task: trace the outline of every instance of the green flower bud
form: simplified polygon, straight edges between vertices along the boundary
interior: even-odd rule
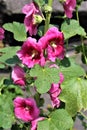
[[[33,15],[34,18],[33,23],[34,24],[40,24],[41,23],[43,19],[42,16],[38,15]]]
[[[49,13],[52,12],[52,7],[47,5],[45,5],[44,8],[45,13]]]

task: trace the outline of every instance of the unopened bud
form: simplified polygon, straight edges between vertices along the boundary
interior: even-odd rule
[[[45,5],[44,8],[45,13],[49,13],[52,12],[52,7],[47,5]]]
[[[34,18],[33,23],[34,24],[40,24],[42,22],[43,18],[39,15],[33,15]]]

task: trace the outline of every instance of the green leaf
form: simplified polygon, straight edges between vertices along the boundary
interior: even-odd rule
[[[60,70],[63,74],[64,76],[64,80],[63,84],[68,84],[68,81],[76,77],[77,78],[81,76],[85,75],[85,72],[83,68],[79,65],[75,63],[75,58],[66,58],[62,60],[61,63]]]
[[[69,80],[68,80],[67,84],[62,85],[62,93],[61,93],[59,98],[60,98],[61,101],[65,102],[65,106],[66,110],[70,113],[71,116],[75,116],[77,112],[81,111],[83,109],[87,109],[87,80],[80,78],[74,78]]]
[[[84,28],[83,28],[80,26],[78,21],[71,19],[73,20],[68,21],[70,22],[64,21],[64,22],[61,27],[61,29],[64,34],[65,40],[70,38],[78,34],[78,35],[85,36],[86,36],[86,32],[85,32]]]
[[[14,39],[18,41],[25,41],[27,37],[27,36],[24,24],[18,22],[15,22],[11,23],[7,23],[3,25],[3,28],[8,31],[12,32],[14,35]]]
[[[38,123],[38,127],[37,130],[46,130],[44,129],[51,130],[67,130],[73,127],[73,121],[69,114],[68,114],[66,110],[62,109],[59,109],[51,113],[48,119],[41,121]]]
[[[35,81],[35,85],[37,89],[38,92],[40,93],[44,93],[48,92],[50,88],[52,83],[58,83],[59,79],[58,72],[59,74],[59,70],[57,68],[53,68],[45,67],[44,68],[39,66],[40,65],[36,65],[35,67],[30,70],[30,75],[33,77],[37,77],[37,79]]]
[[[16,55],[16,52],[21,48],[18,46],[14,47],[7,47],[0,49],[0,51],[2,54],[0,57],[0,62],[1,62],[7,65],[13,65],[19,62],[19,60]]]
[[[4,69],[5,67],[5,65],[1,63],[0,64],[0,69]]]
[[[6,95],[0,95],[0,127],[4,128],[5,129],[11,128],[12,125],[15,121],[15,119],[13,111],[13,104],[11,95],[7,94],[8,95],[4,94]]]

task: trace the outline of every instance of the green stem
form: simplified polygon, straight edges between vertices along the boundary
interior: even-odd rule
[[[79,23],[79,16],[78,11],[78,7],[76,7],[76,14],[77,20]]]
[[[78,112],[84,117],[87,121],[87,116],[85,116],[82,112]]]
[[[46,12],[46,17],[45,22],[44,33],[44,35],[49,28],[49,26],[51,15],[52,12],[50,11],[51,12]],[[53,0],[48,0],[48,6],[52,7]]]
[[[82,50],[85,62],[87,65],[87,60],[85,52],[85,48],[83,40],[83,37],[81,35],[81,40]],[[76,10],[76,14],[77,20],[80,26],[79,18],[78,9],[78,8],[77,6]]]
[[[86,65],[87,63],[87,59],[85,53],[85,48],[83,40],[83,37],[81,36],[82,48],[84,58]]]

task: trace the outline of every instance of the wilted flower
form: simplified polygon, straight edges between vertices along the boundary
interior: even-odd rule
[[[59,83],[55,84],[53,82],[49,91],[50,97],[51,97],[52,105],[53,107],[57,107],[57,109],[60,105],[60,99],[59,101],[58,97],[61,92],[61,86],[60,88],[62,81],[63,83],[64,77],[62,73],[60,73],[59,77],[60,75],[60,79]]]
[[[21,61],[22,59],[22,63],[29,67],[30,68],[31,68],[36,64],[40,64],[42,67],[45,63],[45,58],[43,57],[43,53],[41,47],[40,46],[36,41],[36,39],[29,37],[24,43],[22,47],[20,48],[22,49],[17,52],[17,56],[18,56]]]
[[[32,98],[28,98],[16,97],[14,100],[14,111],[15,115],[17,118],[22,120],[26,122],[29,122],[36,119],[36,117],[37,119],[40,113],[40,111],[36,104],[35,100]]]
[[[32,121],[31,122],[31,130],[37,130],[37,126],[39,121],[41,121],[45,119],[44,117],[40,117]]]
[[[3,40],[4,36],[4,29],[0,27],[0,40]]]
[[[32,35],[36,35],[37,31],[37,27],[39,23],[41,23],[43,18],[42,15],[42,14],[38,6],[35,2],[31,2],[33,3],[27,4],[23,7],[22,12],[26,15],[24,21],[24,22],[26,29],[27,33],[29,30],[29,33],[32,37]]]
[[[65,13],[68,18],[72,18],[72,14],[76,6],[76,0],[65,0],[63,3],[63,8],[64,6]]]
[[[50,28],[42,38],[40,38],[38,42],[39,42],[40,45],[41,43],[42,48],[46,50],[45,52],[46,54],[47,60],[52,60],[50,61],[55,62],[56,57],[57,58],[62,59],[64,58],[64,38],[63,33],[58,30],[59,29],[55,27],[51,27],[53,28]]]
[[[23,69],[23,67],[22,69],[19,65],[15,65],[12,70],[12,76],[11,74],[14,84],[16,84],[21,86],[25,86],[25,73]]]

